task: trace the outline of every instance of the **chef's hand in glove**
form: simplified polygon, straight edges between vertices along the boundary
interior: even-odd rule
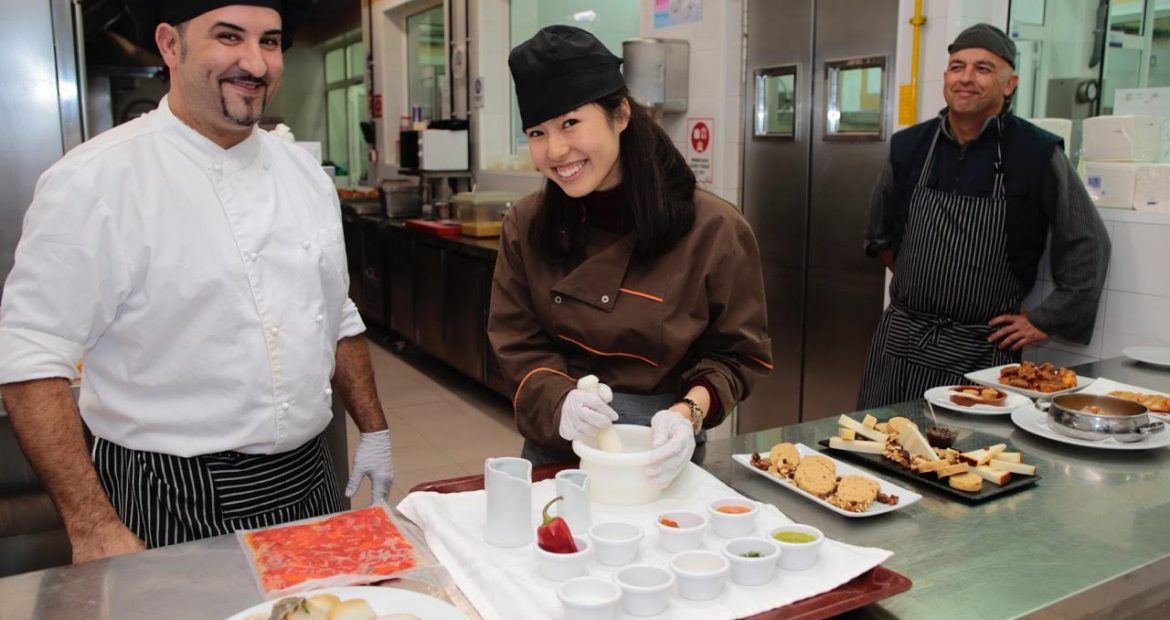
[[[618,419],[618,414],[607,404],[613,400],[612,390],[606,384],[598,384],[595,392],[585,389],[573,389],[566,396],[562,406],[559,427],[559,435],[570,442],[583,437],[596,435],[598,431],[609,426]]]
[[[690,460],[696,448],[695,437],[692,424],[681,414],[672,410],[661,410],[654,415],[651,422],[653,449],[650,455],[650,463],[645,467],[645,472],[651,484],[661,488],[669,486]]]
[[[356,450],[351,473],[345,492],[346,497],[354,497],[364,477],[369,476],[371,480],[372,502],[386,502],[394,474],[390,433],[389,429],[377,432],[361,433],[359,444]]]

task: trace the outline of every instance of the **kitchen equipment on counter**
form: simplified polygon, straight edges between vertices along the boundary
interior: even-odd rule
[[[455,208],[462,227],[462,234],[474,237],[494,237],[500,235],[504,216],[514,203],[524,196],[513,192],[491,191],[467,192],[456,194],[451,201]]]
[[[1049,429],[1074,438],[1090,441],[1098,441],[1109,439],[1124,443],[1135,443],[1143,440],[1152,434],[1164,431],[1164,422],[1150,420],[1147,407],[1139,403],[1110,396],[1086,394],[1068,394],[1053,398],[1051,403],[1042,403],[1041,409],[1046,408]]]
[[[661,494],[663,490],[651,484],[644,472],[644,468],[649,464],[652,447],[652,432],[648,426],[615,424],[611,426],[619,435],[624,451],[620,453],[605,452],[598,448],[596,437],[587,437],[573,441],[573,450],[580,458],[579,468],[590,475],[590,497],[596,502],[614,505],[638,505],[655,501]]]
[[[387,218],[417,217],[422,215],[420,187],[416,184],[408,181],[387,181],[382,183],[382,197],[383,209]]]
[[[379,214],[382,210],[382,199],[380,189],[369,187],[358,186],[337,188],[337,192],[341,206],[358,215],[370,215]]]
[[[433,123],[429,129],[401,131],[399,142],[399,163],[402,168],[426,171],[458,171],[467,170],[469,166],[469,150],[468,131],[466,121],[460,123],[444,121]],[[451,123],[450,128],[445,123]]]

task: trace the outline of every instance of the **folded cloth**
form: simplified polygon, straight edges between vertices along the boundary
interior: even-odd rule
[[[416,491],[397,504],[397,510],[421,528],[431,549],[484,620],[548,619],[564,616],[556,594],[557,583],[540,575],[533,545],[507,549],[494,547],[484,542],[486,496],[484,491],[445,494]],[[744,587],[727,580],[722,594],[709,602],[693,602],[672,593],[668,617],[676,619],[713,620],[739,618],[782,606],[834,589],[886,561],[893,553],[885,549],[853,546],[826,538],[817,565],[806,571],[780,571],[767,586]],[[667,568],[671,555],[657,546],[656,518],[665,511],[683,509],[704,512],[710,500],[743,496],[691,463],[657,501],[639,506],[614,506],[592,503],[592,523],[621,520],[638,524],[645,532],[636,561]],[[772,505],[762,503],[753,536],[767,536],[772,529],[793,522]],[[555,495],[554,481],[546,480],[532,485],[532,509],[535,513]],[[608,567],[591,560],[586,572],[610,580],[620,567]],[[725,541],[708,529],[704,539],[704,548],[718,552]]]

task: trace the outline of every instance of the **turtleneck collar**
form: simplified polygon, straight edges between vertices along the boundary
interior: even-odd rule
[[[582,210],[583,222],[588,225],[617,233],[625,233],[633,228],[633,218],[625,198],[623,185],[620,184],[610,190],[595,191],[579,199]]]

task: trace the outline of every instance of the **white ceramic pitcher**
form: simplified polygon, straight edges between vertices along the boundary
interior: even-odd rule
[[[487,499],[485,541],[493,546],[509,548],[528,544],[535,538],[535,531],[532,506],[531,461],[515,457],[495,457],[485,459],[485,487]]]
[[[573,533],[582,534],[588,530],[591,525],[591,517],[589,487],[589,474],[579,469],[567,469],[557,473],[555,477],[556,495],[564,498],[553,506],[558,515],[564,518]]]

